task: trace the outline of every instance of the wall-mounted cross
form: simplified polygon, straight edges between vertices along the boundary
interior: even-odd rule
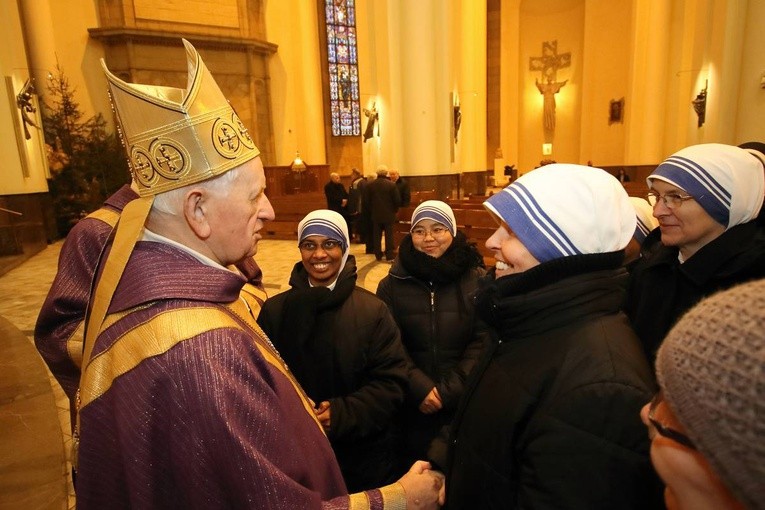
[[[557,70],[571,66],[571,53],[569,52],[558,54],[557,47],[557,40],[542,43],[542,57],[530,57],[530,71],[541,71],[543,80],[549,83],[557,81]]]

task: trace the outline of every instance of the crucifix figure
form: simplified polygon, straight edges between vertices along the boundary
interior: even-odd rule
[[[535,80],[536,86],[544,98],[544,107],[543,124],[546,142],[551,142],[555,131],[555,96],[568,81],[557,82],[557,70],[571,65],[571,53],[567,52],[562,54],[558,54],[557,49],[557,41],[543,42],[542,49],[542,57],[530,57],[530,71],[540,71],[542,75],[542,81]]]

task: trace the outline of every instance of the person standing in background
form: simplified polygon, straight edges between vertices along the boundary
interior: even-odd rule
[[[403,178],[402,178],[397,170],[391,170],[389,173],[391,181],[397,186],[401,199],[401,207],[405,207],[411,204],[411,194],[410,187],[407,181]]]
[[[362,207],[369,210],[372,227],[372,240],[374,253],[377,260],[382,260],[383,252],[381,239],[383,232],[385,236],[385,246],[384,253],[387,261],[392,262],[395,258],[395,243],[393,235],[393,224],[397,219],[397,211],[401,204],[401,198],[397,187],[389,178],[388,168],[384,165],[379,165],[376,179],[365,186],[363,203]]]

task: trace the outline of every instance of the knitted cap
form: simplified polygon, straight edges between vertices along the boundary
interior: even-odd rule
[[[579,254],[605,253],[624,249],[634,234],[636,223],[635,212],[623,187],[618,180],[603,170],[587,166],[568,164],[549,164],[522,176],[500,192],[493,195],[484,202],[484,206],[510,227],[522,243],[537,260],[544,262],[557,258]]]
[[[410,232],[422,219],[429,219],[442,224],[447,227],[453,236],[456,236],[457,231],[456,224],[456,220],[452,208],[447,204],[438,200],[428,200],[421,203],[414,211],[411,218],[411,225]]]
[[[765,508],[765,279],[738,286],[705,299],[683,316],[667,336],[658,353],[656,363],[657,378],[668,405],[718,476],[737,498],[749,508]]]
[[[637,225],[633,236],[641,245],[649,233],[658,226],[658,221],[653,215],[653,209],[649,203],[643,198],[630,196],[629,199],[635,210]]]
[[[750,221],[756,217],[761,207],[765,190],[765,179],[761,162],[744,149],[724,144],[702,144],[688,147],[679,151],[660,164],[647,179],[647,185],[651,188],[653,179],[663,180],[683,190],[695,199],[704,210],[716,221],[727,228]]]

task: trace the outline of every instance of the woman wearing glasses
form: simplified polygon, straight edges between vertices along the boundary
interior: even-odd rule
[[[648,196],[660,228],[652,232],[645,244],[652,244],[660,236],[661,245],[653,249],[650,255],[640,260],[633,271],[626,309],[634,327],[644,345],[649,359],[653,358],[660,343],[675,321],[702,298],[714,292],[751,279],[765,277],[765,234],[754,221],[760,209],[765,185],[762,162],[744,149],[722,144],[704,144],[685,148],[662,162],[647,179],[650,190]]]
[[[332,445],[349,491],[356,492],[378,487],[394,481],[399,474],[394,448],[393,419],[404,398],[406,383],[406,360],[398,329],[386,306],[371,293],[356,285],[357,276],[355,258],[349,254],[350,242],[345,219],[336,211],[318,210],[308,214],[298,225],[300,260],[295,266],[290,278],[291,289],[268,299],[263,306],[258,321],[316,407],[315,412]]]
[[[379,284],[377,294],[388,306],[401,331],[403,343],[411,359],[409,370],[409,390],[402,417],[403,437],[402,461],[406,466],[412,460],[425,457],[432,441],[443,426],[449,423],[464,389],[465,381],[481,351],[484,337],[476,327],[472,295],[477,288],[477,280],[484,274],[483,259],[474,245],[468,243],[464,233],[457,231],[453,210],[443,201],[429,200],[420,204],[412,213],[410,234],[403,238],[397,258],[389,273]],[[439,454],[431,452],[437,461]]]
[[[641,408],[655,392],[654,378],[636,335],[620,308],[629,275],[623,267],[624,250],[636,230],[636,214],[620,181],[601,169],[571,164],[551,164],[526,174],[483,203],[500,225],[485,245],[495,253],[496,265],[482,281],[476,300],[477,314],[492,327],[493,340],[473,372],[453,424],[447,475],[447,501],[450,509],[497,508],[520,509],[654,509],[661,506],[660,484],[649,463],[647,436],[638,416]]]
[[[686,509],[700,510],[765,509],[765,426],[762,419],[765,414],[765,279],[733,287],[703,300],[682,317],[667,336],[657,354],[656,369],[661,392],[640,413],[652,439],[651,456],[654,467],[666,485],[665,500],[669,510]]]

